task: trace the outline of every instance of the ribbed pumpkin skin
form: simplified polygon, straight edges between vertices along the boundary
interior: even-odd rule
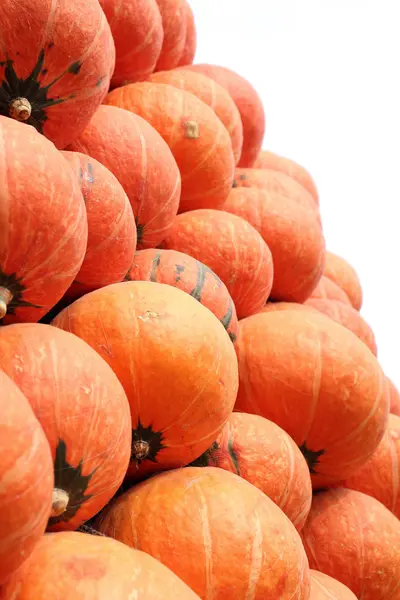
[[[358,275],[352,266],[343,258],[331,252],[326,251],[326,255],[324,275],[326,276],[338,285],[346,293],[355,309],[360,310],[362,306],[363,294],[361,284]]]
[[[190,467],[158,475],[143,482],[111,503],[98,519],[97,526],[103,533],[157,557],[193,589],[203,599],[224,600],[228,598],[263,600],[267,598],[285,600],[308,600],[309,588],[309,576],[307,560],[297,531],[281,510],[263,493],[243,479],[222,469]]]
[[[182,190],[179,211],[182,212],[199,208],[220,208],[228,195],[232,185],[234,168],[234,159],[231,140],[228,132],[213,110],[193,94],[166,84],[146,82],[142,82],[115,89],[106,96],[105,104],[113,105],[139,115],[145,119],[158,131],[170,148],[180,170],[182,181]]]
[[[0,369],[0,479],[1,483],[0,490],[1,519],[0,536],[0,584],[6,580],[29,556],[45,531],[51,508],[53,485],[53,468],[49,443],[26,398],[20,390],[4,372]]]
[[[261,99],[255,89],[246,79],[227,68],[208,64],[197,64],[186,67],[204,74],[210,77],[225,88],[230,94],[239,110],[243,126],[244,142],[241,157],[239,164],[240,167],[252,167],[258,155],[262,145],[265,131],[265,117],[264,108]]]
[[[317,285],[312,292],[309,299],[325,299],[338,301],[346,304],[351,306],[352,305],[349,298],[344,290],[343,290],[333,281],[323,274]]]
[[[167,233],[177,213],[181,188],[181,181],[178,167],[167,145],[155,129],[141,117],[111,106],[101,106],[95,114],[90,123],[82,134],[68,149],[86,154],[99,161],[115,175],[127,194],[135,217],[137,228],[138,248],[156,247]]]
[[[97,0],[75,0],[72,7],[70,0],[58,0],[56,4],[50,0],[24,0],[22,9],[21,3],[14,0],[2,0],[0,12],[0,88],[2,92],[0,103],[0,115],[11,116],[35,127],[61,149],[65,148],[85,127],[107,92],[115,62],[115,48],[109,25]],[[13,100],[19,97],[26,99],[31,109],[30,117],[21,111],[13,112]]]
[[[136,227],[132,209],[128,198],[121,185],[113,174],[99,162],[87,155],[75,152],[64,151],[63,155],[70,165],[74,172],[80,185],[86,208],[88,223],[88,242],[84,260],[74,282],[67,292],[69,297],[77,297],[105,285],[122,281],[133,260],[137,242]]]
[[[233,345],[222,325],[210,311],[183,291],[168,285],[141,281],[115,284],[88,294],[65,309],[54,319],[53,325],[67,330],[82,338],[100,353],[116,373],[124,388],[130,403],[133,431],[131,463],[128,473],[129,479],[138,479],[155,472],[188,464],[206,450],[215,439],[232,411],[236,397],[238,384],[237,361]]]
[[[149,79],[150,82],[167,84],[187,91],[195,95],[206,104],[211,107],[222,122],[230,135],[235,162],[235,165],[239,161],[242,149],[243,141],[243,128],[239,111],[228,92],[220,85],[210,78],[200,73],[193,72],[187,69],[180,69],[179,68],[169,71],[163,71],[153,74]]]
[[[197,210],[180,215],[176,218],[170,233],[162,244],[164,248],[177,250],[189,254],[205,264],[215,272],[225,284],[234,302],[238,317],[243,318],[260,310],[268,299],[272,286],[274,269],[270,250],[260,235],[249,223],[237,216],[223,211],[207,210]]]
[[[150,556],[138,550],[134,550],[112,539],[78,532],[62,532],[43,535],[31,558],[22,568],[0,591],[2,600],[36,600],[48,598],[55,600],[63,600],[71,598],[75,600],[158,600],[199,600],[197,595],[163,565]]]
[[[315,183],[309,172],[303,167],[291,159],[286,158],[269,151],[261,150],[253,166],[256,169],[268,169],[284,173],[288,175],[303,186],[313,197],[317,205],[319,205],[319,194]]]
[[[299,205],[295,201],[275,192],[253,188],[237,188],[232,190],[222,209],[245,219],[259,232],[271,251],[274,265],[274,278],[270,297],[275,300],[298,302],[304,302],[309,296],[319,280],[323,272],[325,253],[325,243],[322,231],[312,211]]]
[[[295,526],[297,530],[301,530],[305,522],[311,507],[312,489],[308,466],[299,449],[290,437],[277,425],[257,415],[235,412],[230,417],[215,443],[198,460],[193,462],[193,466],[204,466],[217,467],[236,474],[248,481],[263,492],[282,510]]]
[[[400,394],[399,392],[393,383],[388,377],[387,380],[389,386],[390,408],[390,412],[395,415],[400,416]]]
[[[116,57],[115,69],[111,81],[111,88],[144,79],[153,72],[161,52],[164,36],[161,15],[156,0],[100,0],[101,5],[108,20],[115,43]]]
[[[54,463],[55,478],[54,487],[68,493],[70,499],[65,511],[59,515],[52,514],[49,524],[51,530],[75,529],[98,512],[109,501],[120,485],[125,475],[130,455],[131,424],[128,403],[122,387],[115,375],[102,358],[80,339],[65,332],[44,324],[19,324],[0,329],[0,364],[9,377],[17,384],[28,400],[49,441]]]
[[[335,579],[321,572],[310,569],[310,577],[311,591],[309,600],[357,600],[356,597],[350,589]]]
[[[354,334],[325,316],[314,312],[287,310],[254,315],[241,322],[236,346],[239,362],[240,385],[235,410],[261,415],[276,423],[286,431],[300,447],[309,465],[314,488],[318,489],[336,483],[350,476],[367,461],[376,449],[384,434],[388,417],[388,398],[382,370],[372,352]]]
[[[76,178],[60,152],[47,139],[36,132],[34,128],[25,126],[11,119],[0,117],[0,192],[1,196],[0,229],[0,296],[8,306],[7,313],[0,322],[6,324],[21,321],[37,321],[55,305],[72,283],[82,264],[87,244],[87,221],[84,201]]]
[[[164,37],[160,55],[155,68],[156,71],[167,70],[177,67],[184,52],[186,47],[187,31],[187,8],[185,0],[156,0],[161,14]]]
[[[186,36],[185,45],[179,61],[178,66],[184,66],[192,64],[194,60],[197,48],[197,33],[195,19],[193,11],[189,3],[185,0],[186,16]]]
[[[360,600],[399,600],[400,564],[400,521],[385,507],[375,499],[356,491],[341,489],[322,492],[314,496],[310,515],[301,533],[305,549],[312,569],[316,568],[346,585]]]
[[[278,311],[285,311],[289,310],[304,311],[309,312],[310,310],[315,312],[316,310],[311,306],[307,304],[303,304],[292,302],[274,302],[270,301],[258,312],[262,313],[266,313]]]
[[[148,249],[136,253],[132,266],[127,275],[125,280],[138,281],[151,281],[171,285],[185,291],[213,312],[224,326],[233,342],[237,339],[238,321],[234,304],[230,295],[225,285],[214,272],[201,262],[186,254],[172,250]]]

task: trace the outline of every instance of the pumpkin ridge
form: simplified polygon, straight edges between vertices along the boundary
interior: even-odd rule
[[[230,297],[228,308],[226,314],[222,317],[221,322],[224,327],[227,331],[232,343],[236,343],[235,342],[237,338],[236,334],[232,332],[228,332],[228,329],[233,317],[233,302],[231,298]]]
[[[161,260],[161,254],[160,252],[156,252],[154,257],[152,261],[150,277],[150,281],[155,282],[157,281],[157,270],[160,264]]]

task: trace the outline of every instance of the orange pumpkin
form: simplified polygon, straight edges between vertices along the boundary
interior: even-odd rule
[[[50,448],[43,431],[24,395],[6,374],[0,369],[0,483],[1,526],[0,531],[0,584],[6,580],[29,556],[45,531],[50,512],[53,487],[53,472]]]
[[[153,72],[160,55],[164,36],[161,15],[156,0],[99,0],[109,23],[115,44],[116,56],[115,69],[111,81],[111,87],[115,87],[143,79]]]
[[[311,513],[302,531],[303,544],[306,550],[311,568],[315,568],[343,583],[361,600],[398,600],[400,576],[400,521],[385,507],[375,499],[359,492],[340,488],[322,492],[314,496]]]
[[[363,298],[361,284],[357,274],[353,267],[343,258],[331,252],[326,251],[326,256],[324,274],[341,288],[347,295],[355,309],[360,310]]]
[[[160,600],[199,600],[198,596],[173,573],[152,557],[138,550],[134,550],[110,538],[90,535],[79,532],[61,532],[44,535],[31,557],[0,591],[1,600],[36,600],[48,598],[55,600],[64,600],[69,597],[78,600]]]
[[[139,115],[152,124],[169,146],[179,167],[182,179],[182,191],[179,209],[181,212],[198,208],[217,208],[222,205],[229,193],[233,181],[234,161],[231,140],[228,132],[213,110],[190,92],[166,84],[145,82],[125,86],[114,90],[107,96],[105,103],[122,108]]]
[[[133,488],[108,506],[97,522],[100,531],[134,548],[139,548],[156,557],[173,571],[203,599],[224,600],[230,597],[236,600],[275,598],[282,600],[309,600],[309,574],[307,560],[297,531],[281,510],[261,491],[236,475],[221,469],[188,467],[155,476]]]
[[[243,132],[244,136],[243,147],[239,166],[244,167],[252,167],[258,155],[261,148],[265,132],[265,117],[264,108],[260,97],[252,85],[244,78],[231,70],[224,67],[206,64],[189,65],[187,68],[208,76],[224,87],[231,95],[240,113],[243,126]]]
[[[186,293],[169,285],[141,281],[114,284],[93,292],[76,301],[55,318],[53,325],[70,331],[83,339],[100,353],[116,373],[123,386],[130,402],[133,430],[131,463],[128,474],[130,479],[139,479],[154,472],[186,465],[204,452],[215,439],[232,411],[236,396],[238,383],[237,362],[234,348],[223,326],[211,312]]]
[[[321,572],[311,569],[310,572],[310,577],[311,591],[309,600],[357,600],[356,597],[350,589],[335,579]]]
[[[215,442],[200,458],[193,462],[193,466],[214,466],[234,473],[242,477],[265,493],[286,515],[299,531],[303,527],[311,507],[312,489],[308,466],[299,449],[290,437],[279,427],[275,424],[262,417],[245,413],[233,413]]]
[[[388,398],[383,373],[374,355],[354,334],[325,316],[312,311],[286,310],[253,315],[241,322],[236,346],[239,362],[240,385],[235,410],[259,414],[276,423],[286,431],[300,447],[309,465],[314,488],[320,488],[332,484],[350,476],[366,462],[376,449],[384,434],[388,417]]]
[[[65,0],[54,3],[49,0],[24,0],[23,5],[15,0],[2,0],[0,16],[0,114],[31,125],[46,136],[60,149],[65,148],[85,127],[107,92],[115,63],[115,47],[109,26],[97,0],[74,0],[73,7]],[[21,163],[25,168],[28,163],[20,157]],[[47,185],[43,180],[40,187]]]
[[[310,209],[301,206],[291,199],[277,193],[265,190],[253,188],[237,188],[232,190],[222,209],[245,219],[259,232],[271,251],[274,265],[274,277],[271,295],[272,299],[285,301],[302,302],[306,300],[316,285],[323,272],[325,252],[325,243],[322,231],[314,215]]]
[[[340,288],[337,284],[323,274],[317,285],[311,294],[310,299],[326,299],[338,301],[342,302],[346,304],[351,305],[350,300],[345,291]]]
[[[171,226],[178,209],[181,185],[179,169],[167,145],[156,131],[141,117],[115,107],[101,106],[95,114],[90,123],[82,134],[68,149],[86,154],[99,161],[114,174],[124,189],[130,201],[136,221],[138,248],[156,247],[162,240]]]
[[[314,180],[306,169],[294,161],[269,151],[265,150],[261,150],[253,166],[256,169],[268,169],[284,173],[288,175],[303,186],[312,196],[316,204],[319,205],[319,195]]]
[[[238,321],[234,304],[230,295],[225,285],[215,273],[207,266],[186,254],[172,250],[158,250],[148,249],[136,253],[132,266],[126,277],[127,281],[152,281],[171,285],[184,291],[200,302],[215,314],[224,326],[233,342],[237,339]]]
[[[82,523],[92,517],[107,503],[117,490],[123,479],[129,462],[131,426],[128,403],[122,387],[115,375],[102,358],[86,344],[75,336],[47,325],[36,324],[19,324],[0,329],[0,363],[3,369],[25,394],[49,441],[54,463],[54,481],[53,502],[49,525],[52,530],[75,529]]]
[[[249,223],[237,216],[223,211],[209,210],[204,209],[190,212],[180,215],[176,219],[170,233],[163,243],[163,247],[184,252],[205,264],[217,274],[226,286],[234,302],[239,319],[259,311],[266,302],[271,290],[273,279],[273,266],[271,252],[259,233]]]
[[[75,173],[80,185],[86,207],[88,223],[88,239],[87,248],[84,260],[74,282],[68,291],[68,297],[76,297],[103,286],[117,282],[122,281],[132,262],[136,247],[136,226],[131,206],[128,198],[121,185],[113,174],[99,162],[88,156],[80,153],[63,151],[63,154]]]
[[[160,55],[155,68],[156,71],[167,70],[177,67],[183,54],[186,50],[188,15],[186,0],[157,0],[157,2],[162,19],[163,33],[163,42]]]
[[[231,138],[232,148],[236,165],[240,158],[243,142],[243,128],[239,111],[228,92],[220,85],[210,78],[200,73],[193,72],[187,69],[176,69],[169,71],[163,71],[153,74],[148,80],[155,83],[164,83],[189,92],[193,94],[213,109],[216,114],[225,126]]]
[[[2,192],[0,218],[0,324],[22,321],[37,321],[55,305],[72,283],[82,264],[87,244],[87,221],[84,201],[77,181],[61,153],[57,151],[53,144],[30,127],[25,127],[16,121],[0,116],[0,188]]]
[[[393,383],[388,377],[387,380],[389,388],[390,408],[390,412],[395,415],[400,416],[400,394],[399,392]]]
[[[188,2],[185,0],[186,20],[186,32],[185,45],[179,61],[178,66],[183,66],[192,64],[194,60],[197,48],[197,35],[195,19],[194,14]]]
[[[311,306],[307,304],[301,304],[293,302],[276,302],[270,301],[259,311],[260,313],[269,312],[282,311],[293,310],[307,312],[316,310]]]

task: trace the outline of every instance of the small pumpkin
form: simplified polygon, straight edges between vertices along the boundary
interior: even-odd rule
[[[311,591],[309,600],[357,600],[352,591],[337,580],[319,571],[310,569],[310,577]]]
[[[171,285],[185,291],[213,312],[224,326],[233,342],[236,341],[238,325],[236,310],[231,297],[225,285],[211,269],[199,261],[186,254],[172,250],[148,249],[136,253],[132,266],[125,279],[129,281],[152,281]]]
[[[157,0],[157,2],[162,19],[163,33],[163,42],[160,55],[155,68],[156,71],[167,70],[177,67],[186,48],[187,34],[187,24],[188,24],[186,0]]]
[[[1,142],[0,163],[0,189],[8,191],[1,197],[0,228],[0,325],[21,321],[37,321],[49,311],[64,294],[77,275],[84,258],[87,241],[87,219],[84,201],[76,178],[63,157],[54,145],[32,127],[27,127],[13,120],[0,116],[0,138]]]
[[[133,259],[136,247],[136,226],[131,206],[128,198],[121,185],[113,174],[99,162],[89,156],[76,152],[64,151],[63,155],[73,170],[79,182],[85,203],[88,222],[88,240],[85,258],[73,284],[68,291],[68,296],[75,297],[112,283],[122,281]]]
[[[124,189],[129,199],[136,220],[138,248],[156,247],[162,240],[171,226],[178,209],[181,186],[180,173],[171,151],[156,130],[141,117],[111,106],[101,106],[95,114],[83,133],[68,149],[86,154],[100,162],[113,173]]]
[[[362,306],[363,294],[361,284],[358,276],[354,268],[343,258],[331,252],[327,251],[326,253],[324,274],[332,281],[338,285],[347,295],[355,309],[360,310]]]
[[[283,428],[299,446],[309,464],[314,489],[332,485],[350,476],[365,464],[378,446],[384,434],[388,417],[388,395],[382,370],[373,354],[354,334],[324,315],[311,311],[285,310],[254,315],[241,321],[236,346],[239,363],[240,384],[235,410],[261,415]]]
[[[299,534],[284,513],[263,493],[251,484],[232,473],[211,467],[202,468],[190,467],[157,475],[131,489],[109,505],[95,523],[100,531],[134,548],[139,548],[156,557],[173,571],[203,599],[225,600],[230,597],[236,600],[275,598],[282,600],[309,600],[309,569]]]
[[[258,232],[246,221],[235,215],[222,211],[202,209],[178,215],[170,232],[162,244],[164,248],[185,252],[205,264],[217,274],[226,286],[233,300],[239,319],[259,311],[268,299],[272,286],[274,269],[272,260],[271,251]]]
[[[42,428],[35,416],[25,396],[10,378],[0,368],[0,479],[1,483],[0,490],[1,519],[0,536],[0,586],[29,556],[44,533],[50,513],[53,487],[53,471],[50,447]]]
[[[325,299],[338,301],[346,304],[351,306],[352,305],[349,298],[344,290],[341,288],[333,281],[324,275],[323,274],[318,283],[310,295],[310,299]]]
[[[400,394],[398,390],[391,380],[388,377],[387,380],[389,388],[390,408],[390,412],[395,415],[400,416]]]
[[[107,92],[115,63],[115,48],[110,28],[97,0],[74,0],[73,6],[68,2],[53,3],[48,1],[24,0],[23,5],[13,0],[2,0],[0,18],[0,114],[31,125],[48,138],[60,149],[65,148],[85,127]],[[26,167],[25,159],[20,161]]]
[[[221,468],[241,476],[263,492],[282,510],[299,531],[303,527],[311,507],[312,489],[308,466],[300,451],[289,435],[274,423],[257,415],[236,412],[231,415],[217,439],[207,451],[191,465],[196,466],[207,466]]]
[[[128,479],[139,479],[158,471],[186,465],[205,451],[216,437],[232,411],[236,396],[238,383],[237,362],[235,351],[227,333],[214,314],[182,290],[156,282],[137,281],[114,284],[93,292],[74,302],[54,319],[53,325],[71,332],[84,340],[102,356],[114,371],[122,384],[129,400],[133,427],[131,457]]]
[[[142,82],[121,87],[110,92],[104,103],[122,108],[141,116],[158,131],[170,148],[180,170],[182,181],[182,190],[179,211],[182,212],[199,208],[219,208],[228,195],[232,185],[234,168],[234,159],[230,135],[213,110],[190,92],[162,83]]]
[[[74,529],[93,516],[109,501],[122,482],[129,462],[131,426],[128,402],[121,385],[115,375],[102,358],[91,348],[77,337],[48,325],[26,323],[0,329],[0,364],[9,377],[17,384],[28,400],[49,441],[54,463],[54,486],[52,504],[48,527],[52,530]]]
[[[400,521],[384,506],[374,498],[353,490],[340,488],[321,492],[314,496],[310,515],[301,533],[311,569],[317,569],[336,579],[348,587],[358,599],[367,600],[398,600],[400,573]]]
[[[192,64],[194,60],[197,48],[197,35],[195,19],[193,11],[188,1],[185,0],[186,20],[186,32],[185,45],[178,64],[177,66],[184,66]]]

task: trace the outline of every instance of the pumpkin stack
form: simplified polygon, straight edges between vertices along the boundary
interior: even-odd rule
[[[193,64],[197,45],[196,18],[187,0],[116,0],[24,1],[24,10],[12,0],[2,0],[0,15],[0,491],[0,600],[76,599],[155,600],[399,600],[400,562],[400,394],[379,365],[375,335],[360,313],[364,294],[356,270],[343,258],[326,249],[317,185],[308,170],[293,160],[262,148],[267,123],[262,100],[250,82],[231,69],[214,64]]]

